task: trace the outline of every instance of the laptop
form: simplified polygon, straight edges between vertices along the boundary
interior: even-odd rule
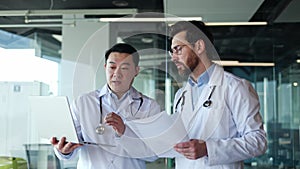
[[[33,128],[36,135],[38,141],[43,140],[50,140],[51,137],[57,137],[58,140],[62,137],[66,137],[68,142],[78,143],[83,144],[88,144],[102,146],[115,146],[113,145],[96,143],[88,142],[80,142],[76,132],[70,108],[69,99],[65,96],[29,96],[30,110]]]

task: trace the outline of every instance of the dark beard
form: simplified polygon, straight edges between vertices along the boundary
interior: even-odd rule
[[[178,72],[181,78],[185,79],[188,78],[189,74],[190,76],[191,70],[189,68],[185,66],[185,69],[183,70],[178,70]]]
[[[180,76],[184,77],[182,78],[187,78],[195,69],[198,65],[200,61],[201,60],[197,57],[192,57],[187,63],[187,65],[185,65],[185,69],[183,70],[178,70]]]

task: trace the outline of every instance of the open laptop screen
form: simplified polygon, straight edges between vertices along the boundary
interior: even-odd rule
[[[38,134],[34,137],[38,137],[34,140],[41,142],[38,140],[48,139],[48,140],[52,137],[56,137],[59,139],[63,136],[67,138],[67,141],[78,143],[78,140],[70,109],[68,98],[65,96],[29,96],[30,108],[32,120],[33,130]]]

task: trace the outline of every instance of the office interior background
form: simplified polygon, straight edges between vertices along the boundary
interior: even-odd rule
[[[268,138],[268,150],[264,155],[245,161],[245,168],[300,168],[300,148],[299,144],[300,110],[300,0],[186,0],[153,0],[147,1],[129,0],[11,0],[9,1],[0,1],[0,169],[5,169],[10,167],[29,168],[75,168],[76,160],[65,162],[59,161],[53,154],[52,147],[44,140],[39,139],[35,125],[36,121],[32,118],[28,96],[36,95],[55,96],[68,96],[71,101],[80,94],[99,88],[105,83],[104,64],[104,52],[112,45],[118,42],[126,42],[136,47],[141,55],[141,71],[134,82],[134,86],[143,93],[157,100],[166,111],[171,112],[172,108],[172,101],[176,91],[185,81],[177,75],[177,71],[170,59],[167,51],[170,44],[167,37],[168,28],[175,20],[198,19],[203,21],[208,25],[215,38],[215,46],[220,58],[220,63],[226,70],[251,81],[258,93],[261,105],[261,112]],[[160,159],[155,162],[146,164],[148,168],[174,168],[173,159]],[[54,116],[60,116],[53,111]],[[56,124],[44,124],[50,126]]]

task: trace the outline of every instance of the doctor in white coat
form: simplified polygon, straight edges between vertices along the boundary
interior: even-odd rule
[[[105,53],[105,67],[107,82],[102,88],[82,95],[75,100],[71,107],[74,123],[76,127],[76,131],[79,137],[81,142],[97,143],[102,144],[98,146],[91,144],[82,144],[67,142],[65,136],[59,140],[53,137],[51,141],[54,147],[55,152],[58,157],[63,160],[71,159],[79,155],[77,168],[82,169],[126,169],[130,168],[139,169],[146,169],[145,160],[153,160],[151,159],[146,159],[132,158],[132,156],[118,144],[121,140],[120,136],[124,134],[126,128],[123,121],[148,117],[160,112],[160,107],[157,102],[145,96],[132,87],[133,79],[139,74],[139,55],[136,50],[130,45],[121,43],[115,45]]]
[[[175,165],[177,169],[222,169],[243,169],[243,160],[261,155],[266,151],[267,147],[266,133],[263,128],[262,118],[259,112],[260,107],[257,94],[249,82],[225,71],[222,67],[212,62],[211,59],[216,53],[213,46],[213,37],[203,22],[192,21],[190,22],[180,21],[171,27],[170,34],[172,41],[170,52],[172,59],[181,75],[188,75],[188,81],[184,87],[179,90],[176,94],[173,108],[175,113],[180,114],[183,120],[188,133],[189,141],[179,143],[174,146],[175,150],[182,155],[175,158]]]

